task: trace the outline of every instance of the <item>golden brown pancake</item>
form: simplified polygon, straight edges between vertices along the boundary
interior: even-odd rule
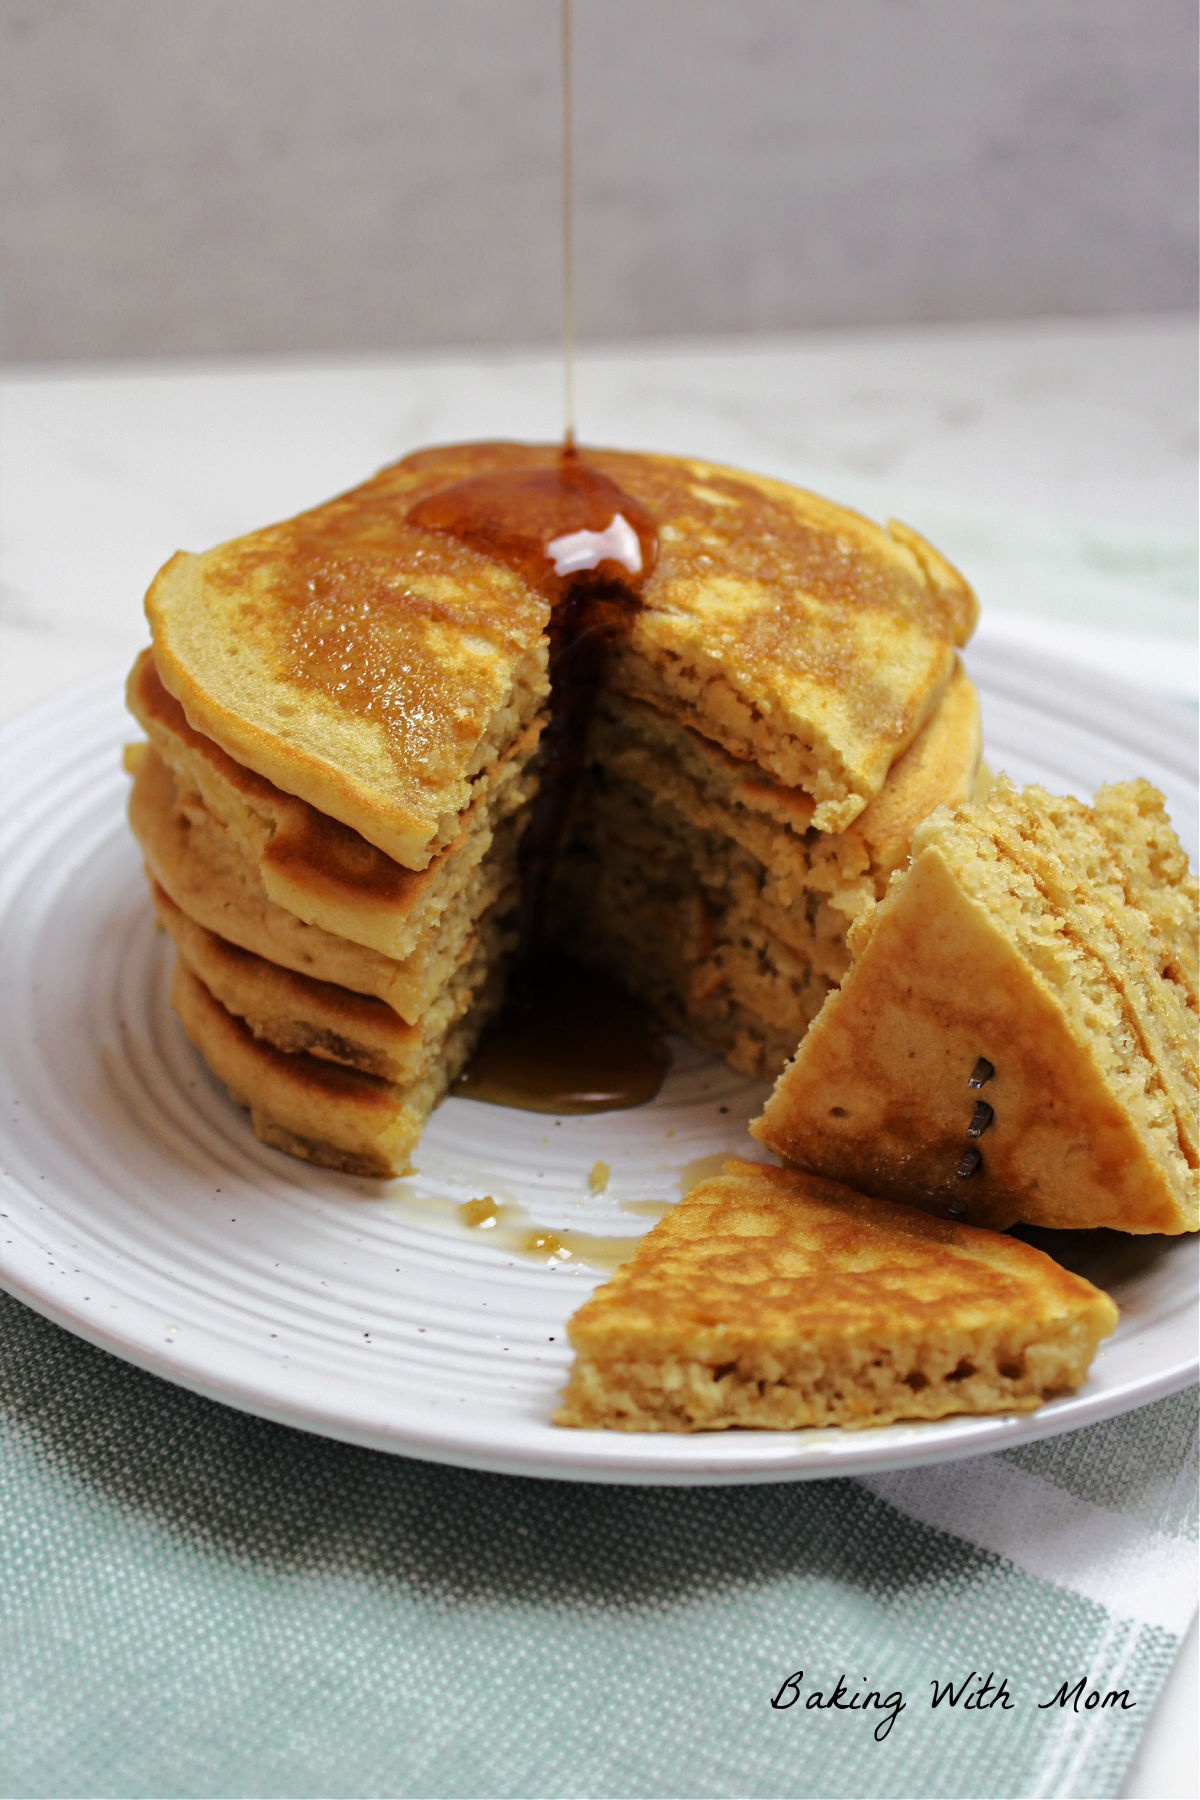
[[[531,799],[537,779],[531,763],[542,721],[537,720],[519,735],[514,745],[475,781],[456,835],[422,872],[402,867],[355,832],[240,765],[187,723],[181,707],[160,683],[151,652],[144,651],[135,664],[127,688],[128,705],[172,774],[180,794],[194,796],[245,858],[257,865],[259,883],[269,899],[307,923],[401,961],[412,953],[490,851],[497,828]]]
[[[849,936],[854,965],[798,1047],[753,1132],[796,1165],[890,1199],[956,1213],[1002,1228],[1019,1220],[1056,1228],[1107,1227],[1133,1233],[1180,1233],[1197,1227],[1196,885],[1155,790],[1141,780],[1100,790],[1095,807],[999,780],[983,804],[940,810],[916,830],[911,866]]]
[[[455,834],[473,782],[542,710],[545,698],[547,601],[519,574],[457,538],[409,522],[414,503],[478,472],[546,467],[558,452],[539,446],[476,443],[421,452],[313,511],[196,556],[177,554],[157,576],[146,598],[158,672],[193,726],[245,767],[351,828],[403,866],[420,870]],[[930,547],[906,527],[879,528],[852,512],[783,484],[693,460],[589,450],[586,461],[647,509],[658,526],[658,557],[609,680],[812,797],[817,828],[843,830],[873,798],[945,689],[976,612],[970,588]]]
[[[479,931],[468,952],[417,1025],[408,1024],[382,1000],[294,972],[226,941],[188,918],[156,883],[151,887],[158,920],[170,934],[181,959],[223,1007],[248,1025],[254,1034],[286,1052],[304,1052],[352,1067],[397,1085],[409,1085],[421,1078],[439,1053],[446,1034],[469,1009],[496,971],[498,959],[512,935],[497,943],[499,928],[490,922]]]
[[[171,1000],[188,1036],[237,1103],[249,1109],[254,1132],[263,1142],[320,1165],[362,1176],[386,1178],[404,1174],[427,1118],[467,1058],[488,1012],[484,1006],[451,1027],[430,1067],[410,1085],[394,1084],[308,1053],[285,1053],[252,1033],[250,1027],[223,1007],[181,959],[175,969]]]
[[[491,852],[407,958],[399,960],[305,922],[267,897],[256,865],[242,853],[232,834],[213,819],[197,796],[183,797],[172,773],[152,748],[142,745],[130,754],[134,775],[129,804],[130,824],[143,852],[149,876],[189,918],[229,942],[298,973],[383,1000],[407,1022],[419,1022],[468,954],[480,922],[490,913],[501,918],[515,908],[517,822],[507,822]]]
[[[1019,1240],[876,1200],[801,1172],[731,1160],[724,1174],[698,1185],[650,1230],[634,1254],[575,1314],[568,1327],[576,1358],[555,1422],[569,1426],[662,1431],[872,1425],[966,1413],[1027,1411],[1082,1382],[1099,1339],[1114,1328],[1118,1312],[1108,1296]]]

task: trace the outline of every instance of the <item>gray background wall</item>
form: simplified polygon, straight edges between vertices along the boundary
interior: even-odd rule
[[[581,336],[756,330],[815,325],[1181,308],[1195,304],[1196,17],[1192,0],[576,0],[577,269]],[[558,0],[0,0],[0,240],[5,286],[2,351],[14,359],[539,341],[554,335],[559,321]]]

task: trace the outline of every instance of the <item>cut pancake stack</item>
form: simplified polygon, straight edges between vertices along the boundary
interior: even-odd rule
[[[500,996],[513,941],[520,841],[535,791],[548,690],[547,593],[499,555],[407,517],[414,503],[478,476],[553,467],[552,449],[488,443],[423,451],[313,512],[163,568],[146,598],[153,642],[131,674],[129,701],[150,742],[134,750],[131,810],[161,919],[179,948],[175,1001],[193,1040],[268,1141],[320,1162],[370,1175],[396,1173]],[[682,459],[588,451],[587,462],[645,508],[658,526],[658,555],[604,679],[550,908],[550,930],[739,1068],[773,1074],[846,965],[845,933],[905,858],[914,825],[936,805],[970,793],[980,751],[976,699],[954,656],[975,621],[971,590],[915,533],[870,522],[782,484]]]
[[[385,1175],[401,1171],[429,1113],[465,1061],[482,1026],[499,1001],[506,957],[512,946],[519,816],[532,788],[530,761],[537,728],[494,768],[464,816],[461,833],[421,872],[406,870],[354,832],[245,768],[191,727],[144,652],[129,679],[129,703],[150,740],[132,751],[131,823],[143,851],[158,917],[178,949],[173,1000],[192,1039],[237,1099],[248,1105],[262,1139],[318,1162],[360,1174]]]

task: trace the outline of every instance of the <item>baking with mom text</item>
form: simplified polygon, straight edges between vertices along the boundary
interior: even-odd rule
[[[900,1689],[886,1693],[865,1687],[852,1691],[843,1673],[830,1690],[814,1687],[803,1695],[804,1670],[798,1670],[785,1679],[770,1701],[774,1710],[786,1710],[800,1703],[806,1711],[856,1711],[880,1714],[872,1734],[878,1743],[884,1741],[908,1703]],[[998,1677],[993,1670],[984,1675],[972,1670],[958,1682],[931,1680],[930,1710],[946,1708],[966,1712],[1015,1709],[1015,1702],[1006,1677]],[[1035,1702],[1039,1710],[1071,1708],[1075,1712],[1103,1709],[1131,1710],[1136,1706],[1127,1689],[1105,1691],[1088,1685],[1086,1676],[1081,1676],[1072,1684],[1065,1679],[1050,1697]]]

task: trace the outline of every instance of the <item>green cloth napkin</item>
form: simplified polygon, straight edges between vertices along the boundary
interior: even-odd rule
[[[1115,1792],[1194,1608],[1196,1395],[1187,1393],[1087,1431],[991,1457],[877,1478],[730,1488],[652,1489],[535,1481],[459,1471],[329,1442],[243,1415],[125,1366],[0,1295],[0,1788],[6,1796],[944,1796],[1107,1795]],[[934,1709],[930,1683],[960,1683],[977,1677]],[[1053,1697],[1082,1678],[1078,1711]],[[1084,1704],[1091,1692],[1125,1694],[1129,1704]],[[873,1690],[884,1704],[846,1705]]]

